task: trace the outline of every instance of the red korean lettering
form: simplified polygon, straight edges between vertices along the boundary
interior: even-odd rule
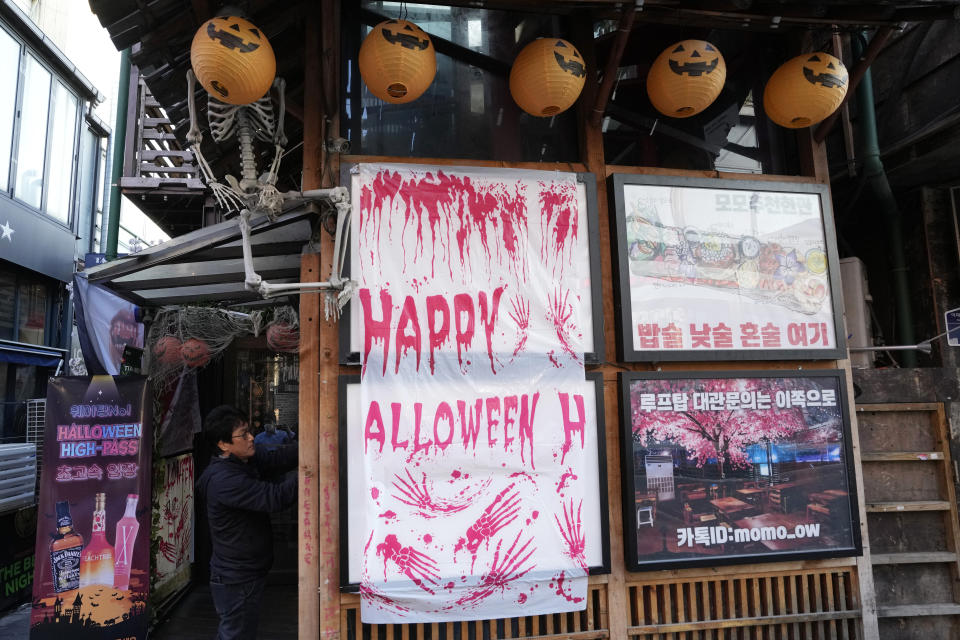
[[[757,324],[748,322],[740,324],[740,336],[741,346],[745,348],[757,348],[761,346],[760,330]]]
[[[673,323],[671,323],[667,326],[662,328],[661,333],[663,337],[663,345],[665,349],[680,349],[683,347],[682,334],[682,330]]]
[[[655,324],[637,324],[639,347],[641,349],[657,349],[660,347],[659,338],[659,327]]]
[[[733,343],[732,330],[722,322],[712,328],[713,333],[714,347],[717,348],[733,348]]]
[[[787,328],[787,336],[789,344],[796,346],[800,345],[807,346],[808,342],[807,340],[806,325],[799,323],[790,323]]]
[[[711,332],[708,324],[704,323],[699,330],[695,324],[690,324],[689,328],[691,339],[691,344],[692,348],[711,348]]]
[[[761,328],[762,345],[766,348],[777,348],[781,347],[781,331],[780,327],[774,325],[770,322],[769,322]]]

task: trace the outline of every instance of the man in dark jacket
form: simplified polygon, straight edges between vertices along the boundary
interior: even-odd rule
[[[296,447],[282,447],[272,450],[255,446],[246,417],[236,408],[224,405],[212,410],[205,420],[205,433],[217,451],[198,481],[198,490],[206,510],[212,542],[212,555],[210,565],[210,588],[215,607],[220,618],[217,640],[243,640],[255,638],[259,619],[259,607],[267,575],[273,562],[273,541],[269,513],[280,511],[294,504],[297,496],[297,474],[288,474],[280,484],[261,480],[261,473],[288,471],[296,467],[298,459]]]

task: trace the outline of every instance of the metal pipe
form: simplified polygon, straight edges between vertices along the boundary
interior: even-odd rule
[[[594,127],[599,126],[611,94],[619,69],[620,62],[632,29],[637,5],[626,6],[622,9],[620,21],[616,36],[607,60],[602,81],[596,96],[595,104],[591,117],[591,122]]]
[[[120,182],[123,171],[123,162],[125,151],[130,78],[131,73],[130,48],[121,51],[120,68],[120,75],[118,83],[117,108],[112,142],[113,146],[112,158],[109,209],[105,252],[107,260],[114,260],[117,256],[121,201]]]
[[[903,248],[902,216],[891,188],[880,157],[874,96],[873,92],[871,72],[867,69],[857,90],[857,99],[862,147],[863,171],[867,184],[873,192],[881,219],[885,225],[891,266],[891,273],[899,342],[904,345],[911,345],[915,343],[910,299],[911,295],[907,274],[907,265]],[[917,367],[916,353],[906,351],[903,358],[905,367]],[[852,44],[857,55],[861,52],[860,38],[853,38]]]

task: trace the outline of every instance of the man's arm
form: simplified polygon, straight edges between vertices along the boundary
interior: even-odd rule
[[[216,499],[225,506],[234,508],[265,512],[278,512],[294,504],[297,496],[297,476],[293,473],[279,483],[270,483],[246,476],[238,474],[223,478],[216,489]]]
[[[256,446],[255,453],[253,461],[261,471],[269,472],[285,472],[296,468],[299,460],[298,455],[298,449],[296,445],[284,445],[272,449],[265,446]]]

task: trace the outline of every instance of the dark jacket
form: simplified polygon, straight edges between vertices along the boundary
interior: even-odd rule
[[[215,455],[198,480],[198,493],[206,510],[212,543],[212,554],[210,564],[211,580],[229,584],[244,582],[266,575],[273,564],[273,540],[269,513],[280,511],[294,504],[297,497],[297,474],[289,474],[282,482],[274,483],[261,480],[261,474],[286,471],[294,468],[298,462],[297,447],[283,447],[273,450],[257,447],[255,455],[246,463],[232,455],[226,459]]]

